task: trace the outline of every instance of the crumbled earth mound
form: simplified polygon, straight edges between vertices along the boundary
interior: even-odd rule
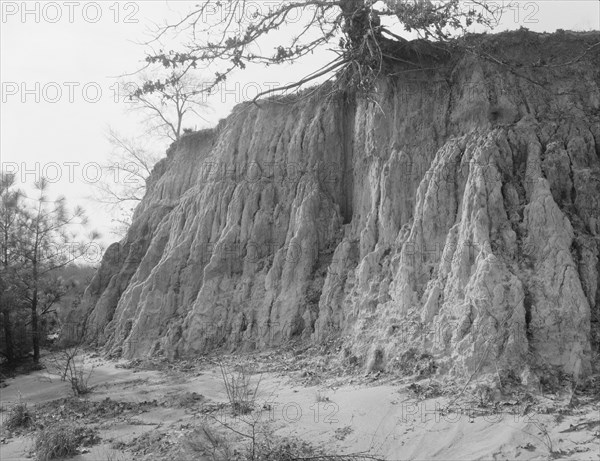
[[[403,369],[408,373],[460,376],[487,375],[539,387],[545,377],[562,373],[578,381],[590,374],[599,350],[600,274],[600,143],[599,32],[538,34],[522,30],[498,35],[468,37],[418,71],[399,67],[381,80],[371,98],[332,95],[326,85],[296,98],[241,105],[215,129],[185,135],[155,168],[126,239],[111,246],[83,299],[83,313],[89,314],[88,340],[117,356],[140,358],[162,354],[167,358],[192,357],[214,350],[239,351],[258,350],[296,340],[318,343],[332,337],[341,337],[343,358],[369,372]]]

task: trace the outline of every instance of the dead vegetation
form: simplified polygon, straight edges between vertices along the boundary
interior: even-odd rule
[[[384,459],[367,453],[341,454],[327,454],[324,449],[319,449],[302,440],[278,437],[265,425],[261,424],[259,417],[254,419],[241,421],[242,427],[221,421],[219,426],[204,424],[196,428],[186,435],[183,445],[185,454],[191,458],[184,457],[180,459],[196,459],[200,456],[208,456],[211,461],[298,461],[303,460],[326,461],[352,461],[371,460],[384,461]],[[347,427],[343,434],[344,437],[352,431]]]
[[[204,455],[215,461],[280,461],[295,460],[315,453],[314,449],[304,442],[278,438],[267,432],[261,433],[257,431],[241,437],[249,440],[245,443],[241,442],[233,437],[236,430],[230,429],[223,431],[205,424],[191,431],[185,439],[184,447],[186,454],[191,455],[193,459],[198,459],[197,456]]]
[[[64,422],[51,425],[37,432],[35,436],[34,443],[35,456],[37,461],[46,461],[74,456],[78,453],[80,447],[92,446],[100,441],[95,430],[87,426],[76,424],[72,422]]]
[[[233,370],[228,369],[222,362],[219,362],[219,367],[221,374],[223,385],[234,415],[244,415],[250,413],[255,407],[257,395],[261,381],[261,376],[254,385],[251,381],[251,374],[245,366],[239,365]]]
[[[47,359],[47,370],[52,374],[59,376],[62,381],[67,381],[71,384],[71,388],[74,396],[81,396],[89,393],[91,390],[89,383],[94,371],[94,366],[86,366],[80,346],[75,346],[52,352]]]
[[[444,391],[443,385],[439,382],[430,379],[426,381],[419,383],[411,383],[407,389],[419,400],[434,398],[443,395]]]
[[[157,401],[147,402],[120,402],[107,398],[101,401],[93,401],[73,397],[55,400],[44,404],[36,405],[32,407],[22,400],[10,408],[6,417],[3,422],[3,436],[10,438],[16,436],[25,436],[33,438],[33,450],[36,460],[43,461],[54,459],[62,459],[81,453],[82,449],[96,444],[100,442],[98,432],[102,426],[109,423],[109,427],[121,420],[133,423],[134,417],[158,405]]]
[[[156,400],[150,401],[135,402],[117,401],[108,397],[100,401],[96,401],[86,400],[72,397],[70,398],[58,399],[36,407],[36,413],[41,424],[50,424],[55,422],[67,420],[76,421],[84,421],[87,423],[98,423],[108,420],[115,422],[119,420],[125,421],[136,416],[146,412],[153,408],[156,408],[159,404]]]
[[[7,416],[3,422],[3,428],[11,432],[31,427],[34,423],[34,413],[28,408],[27,403],[22,400],[22,397],[18,403],[12,406],[9,411]]]

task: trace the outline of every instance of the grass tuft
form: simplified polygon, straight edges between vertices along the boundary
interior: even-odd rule
[[[48,461],[54,459],[59,459],[70,457],[76,455],[80,446],[89,446],[97,443],[99,439],[96,434],[91,428],[78,425],[71,423],[61,423],[43,429],[37,433],[34,443],[37,461]]]
[[[34,417],[27,407],[27,403],[20,400],[18,404],[14,405],[10,410],[6,419],[4,422],[4,427],[8,430],[13,431],[17,429],[23,428],[27,428],[33,425],[34,421]]]

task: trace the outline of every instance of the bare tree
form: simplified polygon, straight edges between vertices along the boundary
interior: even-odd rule
[[[206,95],[203,90],[205,83],[180,69],[174,69],[167,72],[157,72],[164,75],[163,78],[149,82],[147,75],[140,74],[137,81],[121,82],[119,86],[124,99],[132,111],[140,112],[145,115],[144,124],[147,129],[146,134],[151,135],[160,146],[160,138],[166,138],[172,141],[178,141],[186,129],[183,123],[191,123],[195,118],[204,120],[203,113],[207,111]],[[154,166],[162,157],[156,153],[157,148],[149,148],[138,141],[124,136],[110,128],[107,137],[112,148],[108,161],[102,166],[106,173],[99,182],[95,183],[95,192],[93,199],[105,206],[113,215],[113,234],[122,237],[130,226],[135,207],[144,196],[146,189],[146,182]]]
[[[148,126],[148,132],[175,141],[179,140],[184,131],[184,124],[194,118],[206,121],[203,114],[207,111],[208,105],[206,101],[205,82],[193,76],[185,70],[179,68],[170,70],[161,78],[151,80],[145,73],[140,75],[141,82],[124,82],[120,85],[123,93],[132,110],[143,112],[146,116],[144,123]]]
[[[376,79],[385,72],[390,63],[398,62],[417,68],[421,67],[410,44],[396,32],[403,29],[431,42],[445,42],[454,35],[467,31],[473,24],[493,25],[496,18],[493,4],[477,0],[465,2],[458,0],[290,0],[260,3],[243,0],[206,0],[196,5],[178,22],[161,27],[156,31],[154,40],[147,43],[153,46],[168,39],[170,34],[190,33],[188,44],[180,51],[153,51],[146,59],[148,65],[158,63],[169,69],[178,69],[183,74],[201,64],[205,66],[224,66],[205,89],[209,92],[236,69],[244,69],[248,64],[256,63],[268,65],[293,62],[319,49],[328,48],[335,52],[335,57],[325,65],[309,73],[292,84],[266,91],[255,98],[274,91],[294,89],[323,76],[336,80],[342,89],[370,91]],[[261,50],[268,42],[268,35],[282,28],[289,28],[290,36],[289,42],[275,45],[271,53],[265,53]],[[147,89],[153,89],[152,82],[148,82]],[[299,22],[290,18],[302,18]]]
[[[102,175],[101,180],[95,183],[95,192],[92,198],[110,211],[112,215],[113,227],[112,233],[122,238],[130,225],[134,209],[144,196],[146,189],[146,182],[155,164],[160,160],[160,156],[138,141],[124,136],[110,128],[106,137],[113,148],[107,160],[102,166],[106,174]]]

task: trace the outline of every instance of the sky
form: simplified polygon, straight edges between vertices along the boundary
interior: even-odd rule
[[[83,205],[90,218],[89,226],[103,234],[99,243],[105,246],[118,238],[111,234],[114,214],[94,201],[94,185],[105,174],[97,166],[107,163],[112,149],[106,134],[111,128],[125,137],[150,142],[150,149],[159,154],[168,146],[167,140],[148,138],[141,114],[132,113],[115,83],[135,77],[126,76],[142,67],[147,46],[143,44],[153,37],[151,32],[157,25],[175,22],[199,1],[83,1],[29,2],[0,0],[0,78],[2,89],[0,112],[0,165],[3,170],[14,172],[19,185],[27,191],[33,181],[43,175],[51,179],[50,192],[52,196],[64,195],[72,207]],[[516,29],[522,26],[534,31],[551,32],[557,29],[574,30],[600,30],[600,1],[550,0],[546,1],[512,1],[501,17],[495,31]],[[253,98],[256,92],[278,83],[288,83],[325,63],[330,55],[325,51],[300,64],[272,67],[252,66],[243,72],[238,72],[208,101],[210,105],[203,118],[190,119],[184,126],[199,129],[214,125],[229,113],[234,104]],[[267,51],[289,35],[293,25],[262,45]],[[259,7],[266,7],[260,2],[253,2]],[[176,39],[168,45],[178,45]]]

